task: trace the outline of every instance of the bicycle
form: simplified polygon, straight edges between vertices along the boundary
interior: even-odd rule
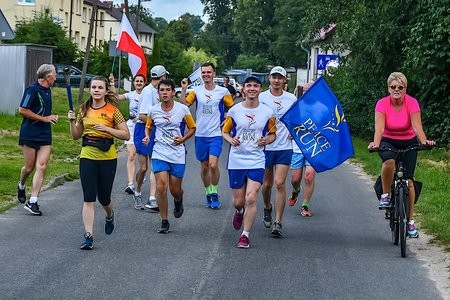
[[[392,241],[394,245],[398,245],[400,240],[401,257],[406,257],[406,248],[407,228],[409,220],[410,205],[409,198],[408,182],[403,176],[405,169],[403,165],[403,156],[408,152],[414,150],[420,151],[423,150],[429,150],[433,147],[418,144],[414,144],[404,149],[396,149],[384,146],[379,148],[372,148],[368,150],[371,152],[392,151],[396,154],[395,159],[395,167],[394,178],[391,187],[391,203],[388,208],[386,216],[389,215],[389,220],[392,236]]]

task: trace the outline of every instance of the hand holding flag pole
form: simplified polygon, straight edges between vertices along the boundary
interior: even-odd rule
[[[63,74],[66,81],[66,87],[68,98],[69,109],[72,111],[73,111],[73,105],[71,89],[70,82],[70,68],[68,67],[64,67],[63,72],[65,73]]]

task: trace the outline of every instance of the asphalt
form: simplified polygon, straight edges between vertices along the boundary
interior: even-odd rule
[[[239,233],[232,228],[233,211],[226,167],[228,146],[224,144],[224,150],[219,161],[222,175],[219,188],[222,206],[219,210],[203,208],[203,189],[199,175],[199,163],[195,160],[192,140],[187,143],[188,148],[186,174],[183,184],[185,192],[185,213],[179,220],[170,215],[171,232],[166,235],[155,233],[160,224],[159,215],[148,211],[135,211],[131,196],[124,193],[126,182],[126,152],[120,152],[113,193],[116,215],[116,230],[108,237],[104,232],[104,212],[97,203],[94,230],[94,251],[84,251],[79,249],[83,234],[81,214],[82,192],[79,179],[44,191],[39,198],[43,216],[32,216],[20,205],[0,215],[0,289],[1,299],[266,299],[443,299],[433,280],[429,278],[427,271],[414,252],[408,249],[406,258],[400,258],[400,248],[391,244],[390,230],[382,213],[378,211],[372,184],[355,166],[346,163],[335,169],[317,175],[316,189],[311,206],[313,218],[302,218],[299,214],[299,206],[286,207],[282,239],[273,238],[262,222],[262,200],[259,194],[258,216],[250,237],[251,249],[236,249]],[[144,195],[148,197],[148,180],[144,186]],[[170,210],[174,206],[170,199]]]

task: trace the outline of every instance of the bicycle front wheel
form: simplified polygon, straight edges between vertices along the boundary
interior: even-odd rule
[[[407,221],[408,223],[406,210],[407,208],[406,201],[406,197],[404,187],[399,187],[398,203],[399,205],[399,233],[400,239],[401,257],[406,257],[406,247],[407,227]]]

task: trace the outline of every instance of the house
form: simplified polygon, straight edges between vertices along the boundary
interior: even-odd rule
[[[91,16],[94,5],[97,5],[97,12],[94,18],[94,26],[91,43],[93,47],[101,45],[104,42],[113,41],[117,39],[120,28],[120,22],[122,13],[120,9],[114,7],[112,1],[86,0],[0,0],[0,6],[7,20],[14,30],[17,20],[33,18],[35,13],[49,8],[55,22],[61,24],[66,31],[68,36],[78,47],[82,51],[86,51],[87,40],[89,29]],[[153,48],[156,31],[144,23],[140,21],[138,25],[139,31],[137,35],[146,54],[150,54]],[[134,17],[130,17],[130,22],[134,25],[136,24]]]

